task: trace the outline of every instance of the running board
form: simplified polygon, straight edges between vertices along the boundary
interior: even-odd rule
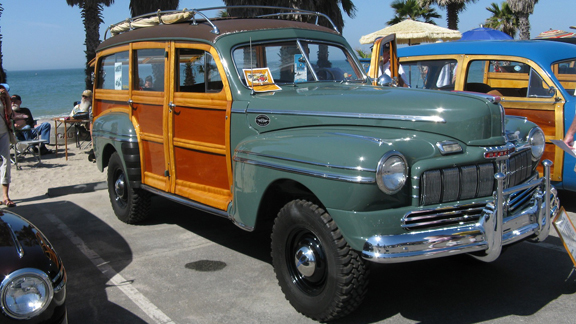
[[[231,220],[231,219],[226,211],[221,210],[199,203],[192,200],[171,194],[144,184],[141,184],[140,187],[142,189],[163,197],[173,201],[184,205],[190,207],[218,216]]]

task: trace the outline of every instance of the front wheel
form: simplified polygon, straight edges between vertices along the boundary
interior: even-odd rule
[[[321,321],[330,321],[344,316],[352,312],[360,305],[364,298],[368,282],[368,270],[365,264],[356,251],[352,250],[342,236],[337,226],[328,213],[313,203],[301,200],[294,200],[283,207],[276,218],[272,234],[272,251],[273,265],[279,284],[287,299],[296,310],[308,317]]]
[[[150,193],[141,189],[135,189],[131,187],[126,177],[126,173],[119,155],[115,152],[111,156],[109,161],[107,177],[109,197],[114,211],[118,219],[129,224],[135,224],[145,219],[149,216],[150,204]]]

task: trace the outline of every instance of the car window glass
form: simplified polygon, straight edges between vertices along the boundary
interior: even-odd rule
[[[475,60],[470,62],[467,72],[465,81],[464,90],[508,97],[551,97],[547,83],[542,78],[530,65],[521,62],[504,60]]]
[[[268,68],[274,80],[277,84],[317,81],[346,81],[363,80],[363,76],[358,66],[354,62],[351,55],[343,48],[333,45],[310,42],[301,42],[300,46],[295,40],[290,42],[284,42],[246,45],[235,49],[233,53],[234,62],[239,75],[245,83],[244,70]]]
[[[164,91],[164,76],[165,50],[162,48],[156,48],[152,49],[143,49],[135,51],[135,60],[136,64],[134,82],[136,83],[133,88],[146,91]]]
[[[123,51],[106,56],[100,59],[98,77],[96,80],[96,89],[121,90],[128,90],[129,86],[129,55],[128,51]]]
[[[576,96],[576,59],[572,59],[560,62],[559,62],[552,65],[552,70],[563,88],[571,95]]]
[[[220,92],[223,88],[223,83],[215,62],[211,54],[203,50],[191,49],[179,49],[177,58],[178,70],[177,68],[178,74],[177,78],[178,82],[177,92]]]
[[[407,80],[412,88],[434,89],[450,91],[454,90],[455,78],[455,74],[457,67],[457,61],[452,59],[448,59],[444,60],[428,60],[424,61],[402,62],[401,65],[406,74]]]

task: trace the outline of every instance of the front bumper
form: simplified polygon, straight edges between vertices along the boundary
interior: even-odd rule
[[[548,236],[551,221],[559,210],[559,200],[555,189],[550,183],[550,173],[551,161],[546,160],[542,163],[544,167],[544,177],[532,180],[510,188],[504,189],[505,175],[501,173],[496,173],[497,188],[494,194],[494,200],[485,207],[479,221],[470,225],[428,230],[408,233],[399,235],[378,235],[367,238],[362,253],[363,258],[378,263],[396,263],[429,259],[465,253],[473,253],[474,257],[490,263],[499,257],[503,246],[528,238],[541,243]],[[512,194],[528,190],[534,190],[530,202],[523,207],[512,212],[507,209]]]

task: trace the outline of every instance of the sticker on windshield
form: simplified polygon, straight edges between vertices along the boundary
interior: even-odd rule
[[[294,81],[295,83],[300,82],[306,82],[307,80],[307,71],[306,62],[304,56],[301,54],[296,54],[298,55],[294,55],[294,66],[295,74]]]
[[[281,88],[277,85],[275,83],[269,68],[260,68],[256,69],[243,69],[243,72],[248,85],[252,89],[257,92],[264,92],[281,90]]]

